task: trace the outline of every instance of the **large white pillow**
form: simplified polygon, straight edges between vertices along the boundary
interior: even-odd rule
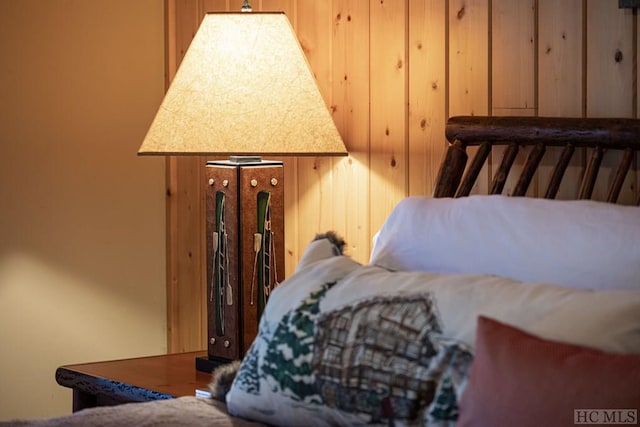
[[[578,288],[603,289],[640,289],[640,208],[586,200],[566,201],[500,196],[481,196],[477,195],[458,199],[413,197],[402,200],[390,215],[375,238],[370,263],[394,270],[498,275],[528,282],[543,282]]]

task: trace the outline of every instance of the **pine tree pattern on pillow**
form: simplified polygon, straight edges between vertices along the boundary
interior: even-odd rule
[[[268,323],[263,317],[261,321],[258,335],[246,357],[250,360],[240,370],[237,375],[236,380],[238,387],[248,393],[256,394],[260,392],[260,377],[265,378],[273,391],[282,393],[294,400],[320,404],[323,403],[314,384],[314,379],[310,364],[314,349],[315,321],[319,314],[319,302],[326,293],[335,283],[322,284],[319,290],[313,292],[301,302],[299,306],[282,317],[275,330],[271,333]],[[262,365],[258,366],[260,344],[264,345],[266,349]]]
[[[311,365],[315,344],[315,322],[319,315],[319,303],[326,293],[336,283],[329,283],[322,286],[320,290],[312,293],[302,302],[298,308],[285,315],[275,331],[267,348],[262,366],[263,374],[270,379],[273,391],[277,391],[285,394],[293,399],[310,403],[322,404],[321,398],[318,394]]]

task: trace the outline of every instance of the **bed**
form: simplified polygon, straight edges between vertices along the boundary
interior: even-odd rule
[[[614,204],[623,192],[626,202],[630,197],[625,183],[637,178],[640,121],[629,119],[594,119],[499,117],[451,117],[445,130],[449,145],[432,197],[407,197],[397,205],[375,237],[370,262],[364,266],[339,253],[331,239],[319,239],[309,243],[294,274],[273,291],[260,322],[258,335],[241,363],[224,403],[195,397],[84,410],[73,415],[47,420],[17,420],[0,425],[41,426],[74,425],[251,425],[266,424],[290,426],[360,425],[431,426],[519,425],[566,425],[601,422],[637,423],[640,404],[640,217],[639,198],[629,205]],[[556,200],[564,173],[573,167],[571,158],[577,152],[589,158],[575,200]],[[546,152],[553,152],[558,165],[552,167],[546,185],[537,174]],[[490,167],[492,179],[483,196],[478,180]],[[597,176],[606,174],[612,184],[603,192]],[[500,153],[503,160],[487,166],[487,159]],[[606,201],[588,200],[596,192],[604,193]],[[520,150],[527,151],[524,162],[516,162]],[[612,167],[609,155],[621,162]],[[500,194],[509,186],[509,195]]]

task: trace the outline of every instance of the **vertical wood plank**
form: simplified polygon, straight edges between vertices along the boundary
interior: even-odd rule
[[[535,114],[535,52],[536,45],[535,22],[535,0],[492,0],[491,24],[492,32],[491,46],[492,56],[491,72],[492,84],[492,115],[515,115],[530,116]],[[524,110],[521,114],[517,114],[515,110]]]
[[[164,7],[165,53],[165,93],[168,88],[175,75],[177,68],[177,23],[175,18],[176,16],[176,0],[165,0]]]
[[[326,157],[299,157],[298,162],[298,214],[300,218],[304,218],[304,226],[299,227],[297,236],[298,240],[298,246],[302,251],[313,238],[315,234],[333,228],[333,205],[332,192],[333,180],[331,159]],[[332,16],[332,2],[305,2],[303,7],[297,8],[298,38],[316,79],[319,89],[328,108],[331,104],[331,68]]]
[[[284,188],[284,206],[285,214],[284,218],[285,228],[285,267],[284,276],[285,278],[292,274],[299,259],[300,255],[300,249],[297,244],[298,240],[297,238],[299,229],[298,194],[298,158],[291,157],[283,160]]]
[[[168,184],[167,212],[168,236],[167,250],[168,264],[168,306],[167,310],[168,316],[168,352],[178,352],[204,349],[206,340],[206,306],[204,296],[204,234],[202,230],[204,219],[204,212],[201,182],[204,159],[199,157],[175,157],[168,160],[167,180]],[[201,21],[201,6],[200,2],[176,0],[167,10],[168,29],[174,29],[175,33],[166,36],[171,43],[167,47],[170,66],[177,68],[168,70],[168,75],[173,76],[182,59]]]
[[[294,26],[294,8],[295,0],[261,0],[260,10],[264,12],[271,11],[280,11],[285,13],[291,22],[292,26]]]
[[[588,116],[611,117],[633,117],[633,90],[634,86],[633,63],[633,16],[630,9],[619,9],[617,4],[600,0],[587,0],[587,85],[586,110]],[[593,199],[606,200],[607,193],[621,158],[621,153],[607,153],[603,160],[593,194]],[[635,184],[631,173],[625,181],[618,200],[623,203],[632,203],[635,198]]]
[[[449,115],[487,115],[489,103],[489,55],[488,0],[449,0]]]
[[[177,218],[178,205],[175,195],[177,191],[177,161],[175,157],[168,156],[165,161],[165,182],[167,195],[165,203],[166,225],[166,241],[165,245],[166,259],[167,333],[167,352],[175,352],[179,338],[179,328],[176,322],[179,310],[178,289],[178,266],[176,254],[177,252],[176,243],[178,239],[179,230]],[[165,35],[165,93],[177,71],[177,45],[176,0],[166,0],[164,5]]]
[[[409,136],[408,195],[432,195],[436,177],[447,146],[444,135],[446,106],[446,21],[447,17],[446,2],[439,0],[410,0],[409,5],[409,109],[408,128]]]
[[[535,0],[492,0],[491,23],[492,32],[491,95],[492,115],[530,116],[535,115],[535,60],[536,46],[535,23]],[[521,172],[529,152],[529,148],[519,150],[519,151],[506,181],[502,194],[511,195]],[[501,161],[507,148],[497,147],[492,149],[493,164],[498,165]],[[535,178],[529,190],[529,194],[535,194],[537,185]]]
[[[583,25],[582,0],[560,2],[553,0],[538,0],[538,23],[539,45],[538,66],[539,70],[538,95],[538,108],[540,116],[561,117],[578,117],[582,116],[583,95],[582,91],[583,79]]]
[[[370,43],[371,61],[370,66],[371,120],[371,151],[370,155],[371,177],[371,189],[369,202],[371,207],[371,229],[375,234],[393,208],[407,193],[406,185],[407,157],[405,142],[407,137],[406,116],[407,105],[406,88],[407,77],[406,38],[407,3],[403,1],[382,1],[370,0]]]
[[[234,10],[239,11],[241,6],[241,2],[237,4],[235,9],[230,6],[230,0],[202,0],[202,8],[204,13],[209,12],[217,12],[232,11]]]
[[[349,255],[359,262],[364,263],[368,261],[371,248],[371,233],[369,224],[370,210],[368,201],[369,193],[369,20],[369,2],[358,0],[334,0],[333,5],[332,90],[332,116],[349,152],[349,158],[334,161],[334,173],[336,184],[333,189],[336,202],[335,211],[340,213],[334,224],[336,231],[344,233]]]
[[[555,0],[538,0],[538,30],[539,38],[538,61],[538,112],[539,116],[560,117],[581,117],[583,113],[583,83],[585,74],[583,68],[583,12],[581,0],[559,2]],[[577,197],[585,162],[583,149],[576,149],[557,194],[556,199],[573,199]],[[549,147],[539,167],[538,176],[541,193],[545,191],[551,178],[555,165],[561,156],[562,150]]]
[[[489,71],[490,52],[489,47],[489,9],[488,0],[449,0],[449,64],[448,68],[449,104],[449,116],[462,115],[489,115],[490,76]],[[473,191],[487,194],[490,181],[490,168],[486,167],[481,171]],[[475,154],[475,150],[469,150],[470,158]]]

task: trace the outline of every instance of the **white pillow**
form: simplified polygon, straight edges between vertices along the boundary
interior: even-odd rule
[[[567,201],[500,196],[476,196],[456,199],[444,198],[413,197],[402,200],[390,215],[375,238],[370,263],[392,270],[480,274],[492,274],[529,282],[542,282],[577,288],[602,289],[640,289],[640,208],[586,200]]]

